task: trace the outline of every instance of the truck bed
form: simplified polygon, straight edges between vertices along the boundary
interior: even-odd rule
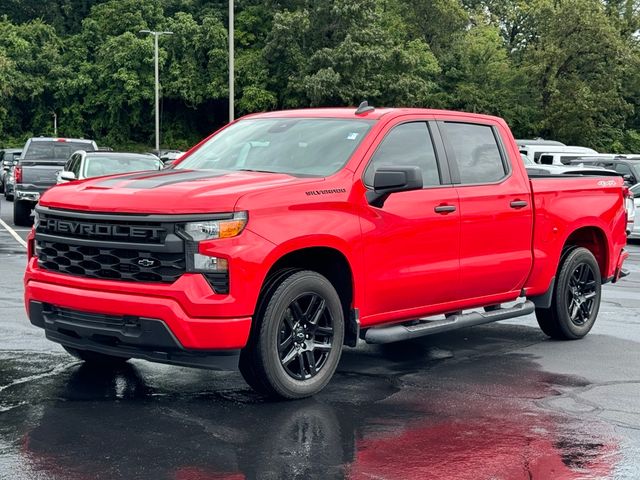
[[[530,180],[535,216],[532,247],[533,251],[533,268],[525,288],[528,296],[534,296],[546,292],[549,287],[549,279],[554,277],[558,259],[571,232],[573,237],[582,235],[581,243],[591,245],[603,245],[607,248],[599,257],[600,268],[604,280],[610,279],[614,275],[620,253],[626,243],[624,233],[626,221],[621,177],[569,175],[530,176]],[[619,232],[617,237],[609,237],[603,232]]]

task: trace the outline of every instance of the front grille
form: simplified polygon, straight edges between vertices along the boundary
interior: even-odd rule
[[[186,271],[185,252],[185,241],[175,234],[176,224],[180,221],[158,216],[138,216],[110,214],[90,214],[86,212],[73,212],[50,209],[38,206],[36,210],[38,217],[35,234],[35,251],[40,268],[64,274],[99,279],[139,282],[156,282],[173,283]]]
[[[125,218],[121,220],[94,218],[87,220],[71,218],[67,216],[47,213],[39,215],[40,219],[37,229],[37,233],[95,241],[116,242],[128,242],[140,244],[152,244],[161,245],[166,239],[172,225],[163,224],[158,222],[131,222]]]
[[[73,244],[36,240],[36,252],[39,267],[44,269],[66,274],[102,279],[148,282],[175,282],[185,271],[185,258],[183,253],[152,252],[140,250],[74,245]]]

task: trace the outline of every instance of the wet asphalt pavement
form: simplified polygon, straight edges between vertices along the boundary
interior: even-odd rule
[[[392,345],[344,350],[338,373],[325,391],[311,399],[295,402],[270,402],[251,392],[237,372],[220,373],[133,361],[115,370],[92,369],[74,360],[27,321],[22,304],[22,272],[26,259],[21,246],[0,226],[0,479],[174,479],[178,480],[265,479],[605,479],[640,479],[640,242],[630,246],[631,258],[627,265],[632,274],[617,285],[606,285],[599,318],[589,337],[575,342],[551,342],[541,333],[533,316]],[[8,224],[10,205],[2,200],[1,216]]]

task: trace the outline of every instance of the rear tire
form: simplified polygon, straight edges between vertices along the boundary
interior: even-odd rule
[[[70,347],[64,346],[63,347],[69,354],[78,359],[83,361],[88,364],[105,367],[106,366],[115,366],[120,365],[128,361],[130,358],[109,355],[91,351],[78,349]]]
[[[551,307],[547,309],[541,308],[536,308],[536,317],[541,330],[549,337],[560,340],[573,340],[583,338],[592,328],[598,314],[601,298],[601,278],[599,266],[596,259],[588,249],[580,247],[573,250],[566,255],[559,270],[552,298]]]
[[[255,315],[251,338],[241,354],[239,368],[246,382],[255,390],[269,396],[290,399],[298,399],[311,396],[322,390],[330,380],[338,365],[344,340],[344,319],[341,301],[335,289],[327,279],[318,273],[307,270],[297,271],[293,270],[277,276],[277,280],[271,283],[271,288],[266,290]]]
[[[30,215],[32,210],[31,203],[20,200],[15,200],[13,207],[13,223],[17,226],[31,226],[31,219]]]

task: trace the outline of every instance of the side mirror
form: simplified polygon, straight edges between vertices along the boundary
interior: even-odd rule
[[[407,191],[418,190],[423,188],[422,170],[416,166],[380,166],[374,171],[373,191],[367,192],[367,199],[369,204],[376,207],[381,208],[388,197],[392,193]]]
[[[72,181],[76,180],[76,177],[74,173],[70,171],[61,171],[59,175],[59,179],[62,181]]]
[[[628,184],[629,185],[635,185],[636,181],[635,177],[633,175],[629,174],[624,174],[626,175],[623,175],[624,182]]]

